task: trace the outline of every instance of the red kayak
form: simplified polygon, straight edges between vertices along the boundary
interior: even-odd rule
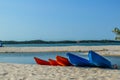
[[[71,64],[68,60],[67,58],[60,56],[56,56],[57,63],[62,66],[70,66]]]
[[[54,66],[58,66],[59,65],[56,60],[50,59],[48,59],[50,64],[50,65]]]
[[[40,59],[41,58],[34,57],[34,61],[35,60],[37,64],[42,65],[50,65],[50,63],[48,61]]]

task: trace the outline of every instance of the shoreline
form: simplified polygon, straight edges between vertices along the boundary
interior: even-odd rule
[[[120,46],[59,46],[61,47],[58,46],[56,47],[0,47],[0,53],[15,53],[19,52],[23,53],[28,52],[81,52],[86,54],[87,56],[88,51],[91,50],[92,50],[102,55],[111,56],[120,56]]]

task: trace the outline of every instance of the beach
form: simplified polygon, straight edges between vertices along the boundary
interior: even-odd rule
[[[0,80],[120,80],[120,0],[0,0]],[[99,68],[103,66],[105,68]],[[118,69],[112,69],[116,67]],[[44,65],[37,65],[42,64]]]
[[[10,64],[0,63],[0,80],[120,80],[120,70],[103,69],[99,68],[92,68],[76,67],[68,67],[52,66],[48,66],[38,65],[22,64]]]
[[[4,63],[0,63],[0,80],[120,80],[120,70],[118,69],[109,69],[97,68],[81,67],[65,66],[67,67],[57,66],[46,66],[34,64],[18,64]],[[0,50],[1,53],[13,53],[13,54],[17,52],[77,52],[82,52],[86,54],[87,56],[88,51],[91,50],[95,51],[102,55],[116,56],[120,56],[120,46],[65,46],[67,47],[61,46],[63,47],[1,47]]]

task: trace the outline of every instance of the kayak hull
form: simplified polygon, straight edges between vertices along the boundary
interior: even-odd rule
[[[93,51],[89,51],[88,55],[90,63],[99,67],[107,68],[111,68],[112,66],[110,61],[106,59],[102,56],[98,54]]]
[[[71,65],[68,59],[64,57],[60,56],[56,56],[57,63],[62,66],[70,66]]]
[[[34,57],[35,62],[40,65],[49,65],[51,64],[47,61],[36,57]]]
[[[81,57],[73,54],[71,53],[67,53],[67,55],[71,64],[75,66],[91,66],[91,65],[88,60]]]
[[[50,59],[48,59],[48,60],[50,64],[50,65],[55,66],[59,66],[59,65],[56,60]]]

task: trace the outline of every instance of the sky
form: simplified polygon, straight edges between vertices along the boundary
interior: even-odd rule
[[[0,0],[0,40],[15,40],[19,41],[30,40],[35,40],[37,39],[49,41],[72,40],[102,40],[107,39],[114,40],[115,36],[115,34],[111,31],[116,27],[120,28],[120,0]]]

